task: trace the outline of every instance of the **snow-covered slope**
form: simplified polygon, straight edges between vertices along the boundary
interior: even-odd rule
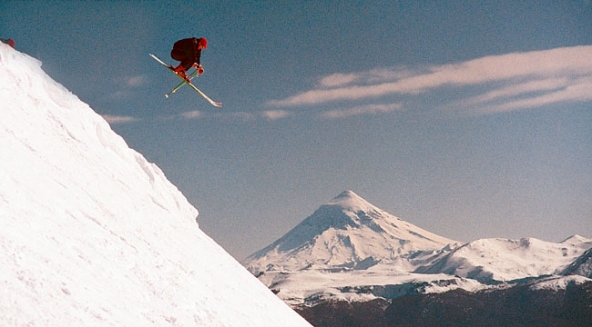
[[[40,62],[0,43],[0,223],[0,326],[304,326],[309,325],[275,296],[201,230],[196,223],[197,211],[166,178],[160,169],[127,146],[123,139],[114,133],[106,122],[89,107],[43,72]]]
[[[265,271],[296,271],[302,269],[331,269],[348,268],[360,270],[366,269],[380,262],[397,262],[423,252],[438,250],[455,241],[439,236],[400,219],[372,205],[352,191],[345,191],[328,203],[322,206],[293,229],[272,244],[248,257],[244,264],[255,274]]]
[[[531,290],[552,290],[554,291],[565,290],[568,286],[579,285],[592,282],[589,278],[577,275],[571,275],[569,276],[558,276],[546,277],[539,279],[533,281],[528,284]]]
[[[451,290],[460,289],[468,291],[477,291],[489,287],[474,280],[443,274],[424,274],[402,273],[396,270],[389,269],[387,265],[379,264],[368,270],[346,270],[338,271],[312,270],[308,269],[296,272],[289,272],[269,271],[260,275],[259,279],[283,300],[292,307],[313,306],[323,301],[330,300],[339,300],[351,302],[363,302],[379,298],[392,299],[408,295],[446,292]]]
[[[545,242],[534,238],[525,238],[517,240],[503,239],[482,239],[468,243],[448,253],[443,253],[428,264],[417,269],[415,273],[442,273],[474,279],[485,283],[502,282],[547,275],[559,274],[586,250],[592,247],[592,240],[576,235],[560,243]]]

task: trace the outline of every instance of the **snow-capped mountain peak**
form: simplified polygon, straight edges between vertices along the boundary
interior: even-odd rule
[[[358,211],[366,211],[379,210],[378,208],[371,204],[351,190],[346,190],[330,201],[325,205],[329,205],[340,206],[345,210]]]
[[[246,265],[253,273],[269,270],[280,270],[293,271],[303,269],[327,269],[344,268],[365,269],[381,261],[403,258],[422,251],[436,251],[455,241],[434,234],[398,218],[376,207],[352,191],[348,190],[321,206],[312,214],[278,240],[247,258]]]

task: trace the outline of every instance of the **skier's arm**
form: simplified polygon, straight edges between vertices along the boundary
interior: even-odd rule
[[[198,66],[202,64],[200,64],[201,50],[197,50],[196,49],[195,54],[194,62],[197,63]]]
[[[201,52],[201,50],[197,49],[196,48],[194,62],[194,67],[198,72],[199,75],[203,74],[204,71],[202,66],[200,62]]]

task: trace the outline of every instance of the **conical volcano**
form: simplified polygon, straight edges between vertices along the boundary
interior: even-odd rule
[[[245,266],[254,273],[273,270],[292,271],[304,269],[325,269],[342,268],[365,269],[379,262],[407,258],[420,252],[438,250],[455,241],[446,238],[427,231],[381,210],[348,189],[321,207],[282,237],[263,249],[247,257]]]

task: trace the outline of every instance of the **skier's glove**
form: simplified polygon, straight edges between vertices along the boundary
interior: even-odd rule
[[[195,63],[193,66],[197,71],[199,75],[202,75],[204,72],[203,66],[200,64]]]

